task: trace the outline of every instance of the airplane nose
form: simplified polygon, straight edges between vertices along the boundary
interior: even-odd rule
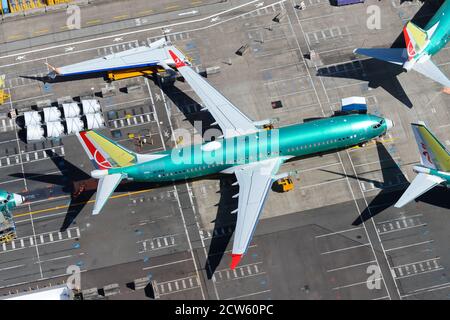
[[[385,119],[386,123],[386,126],[388,131],[394,127],[394,123],[393,121],[389,119]]]
[[[25,201],[24,197],[18,194],[14,194],[13,196],[16,206],[21,205]]]

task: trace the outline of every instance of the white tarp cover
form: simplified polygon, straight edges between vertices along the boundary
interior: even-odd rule
[[[64,103],[62,104],[65,118],[74,118],[79,116],[80,114],[80,108],[77,103],[73,102],[75,103]]]
[[[72,291],[65,285],[64,286],[47,289],[37,290],[33,292],[29,293],[25,293],[14,295],[3,300],[72,300],[70,292]]]
[[[41,126],[37,125],[31,125],[33,126],[28,126],[26,130],[27,130],[27,141],[40,140],[44,139],[44,130]]]
[[[46,122],[59,121],[61,116],[61,112],[59,111],[57,107],[50,107],[46,108],[43,108],[44,116],[44,121]]]
[[[31,126],[36,126],[41,124],[41,117],[38,111],[27,111],[29,112],[24,112],[24,117],[25,125],[26,127]]]
[[[342,101],[342,106],[345,106],[353,104],[360,105],[366,105],[366,101],[365,97],[361,97],[353,96],[355,97],[351,97],[343,98]]]
[[[82,131],[84,128],[84,124],[82,120],[80,118],[76,117],[74,118],[66,118],[67,132],[69,134],[73,134]]]
[[[64,128],[60,121],[56,121],[46,122],[47,130],[47,137],[57,137],[61,136],[64,132]]]
[[[85,114],[91,114],[100,112],[102,110],[100,110],[101,108],[98,100],[94,99],[90,99],[88,100],[82,100],[83,112]]]
[[[93,113],[95,114],[86,114],[87,125],[87,129],[93,129],[102,128],[104,125],[104,120],[102,114],[98,113]]]

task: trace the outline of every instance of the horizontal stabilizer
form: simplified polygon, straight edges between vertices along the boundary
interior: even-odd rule
[[[402,48],[358,48],[353,51],[356,53],[374,58],[380,60],[399,65],[402,65],[408,60],[406,50]]]
[[[94,208],[92,214],[95,215],[99,213],[109,198],[123,178],[124,176],[121,174],[113,174],[111,175],[107,175],[101,178],[98,184],[95,202]]]
[[[394,206],[397,208],[401,208],[402,207],[410,202],[428,191],[437,185],[445,181],[445,180],[437,176],[427,174],[423,173],[419,173],[415,178],[407,189],[401,197]]]
[[[416,63],[412,66],[412,69],[437,82],[441,84],[446,88],[450,88],[450,81],[447,77],[447,76],[443,74],[441,70],[435,65],[431,59],[428,59],[422,62],[421,61]]]

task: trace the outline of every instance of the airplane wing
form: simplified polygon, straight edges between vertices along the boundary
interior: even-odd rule
[[[441,84],[446,88],[450,88],[450,81],[447,77],[447,76],[443,74],[441,70],[435,65],[431,59],[429,59],[423,62],[419,62],[415,63],[412,67],[412,69],[437,82]]]
[[[400,48],[358,48],[353,51],[356,53],[374,58],[380,60],[399,65],[403,65],[408,59],[407,52],[406,54],[406,49]]]
[[[115,189],[124,177],[122,174],[116,173],[117,174],[106,175],[100,179],[98,184],[95,202],[94,208],[92,214],[95,215],[99,213]]]
[[[428,191],[437,185],[445,181],[445,180],[441,178],[436,176],[423,173],[419,173],[415,178],[407,189],[401,197],[394,206],[397,208],[400,208]]]
[[[63,66],[56,68],[48,65],[54,72],[50,74],[65,76],[72,76],[111,71],[160,66],[165,68],[169,65],[174,65],[174,64],[171,58],[167,53],[166,47],[167,48],[173,51],[186,62],[187,59],[183,53],[164,39],[161,39],[152,43],[148,46],[142,46],[104,56],[99,58],[92,59],[69,65]]]
[[[202,77],[183,62],[172,50],[168,50],[172,58],[175,62],[176,67],[185,80],[186,80],[199,97],[203,103],[205,108],[209,111],[222,130],[224,138],[227,138],[257,132],[258,130],[252,121],[217,90],[213,87]]]
[[[283,162],[284,158],[278,157],[263,161],[239,166],[233,169],[236,176],[239,187],[237,217],[237,221],[234,238],[232,253],[232,261],[230,267],[232,270],[236,267],[248,247],[256,227],[259,217],[264,205],[265,200],[274,180],[274,176]]]

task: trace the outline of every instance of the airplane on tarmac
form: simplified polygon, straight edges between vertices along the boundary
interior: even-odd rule
[[[103,57],[84,61],[79,63],[58,67],[54,67],[49,64],[46,65],[52,70],[48,75],[49,78],[78,76],[97,73],[107,73],[110,80],[116,80],[143,75],[148,75],[160,71],[171,69],[175,64],[171,57],[167,53],[167,48],[176,53],[185,63],[189,64],[188,58],[177,48],[165,39],[161,38],[147,46],[143,46],[108,55]]]
[[[13,209],[24,202],[24,197],[18,194],[14,193],[10,193],[2,189],[0,189],[0,212],[2,212],[5,210],[9,211]]]
[[[394,206],[400,208],[438,185],[443,185],[450,186],[450,154],[442,144],[428,129],[423,122],[416,124],[412,124],[412,128],[419,150],[421,158],[421,165],[414,166],[413,169],[418,174],[404,193]]]
[[[168,49],[178,71],[202,101],[204,106],[203,110],[208,110],[224,134],[215,140],[201,144],[195,144],[151,154],[138,154],[93,131],[84,131],[76,134],[96,169],[90,175],[99,180],[93,213],[97,215],[122,179],[156,182],[183,180],[219,173],[236,175],[239,192],[234,198],[238,197],[238,208],[231,213],[237,213],[237,220],[232,251],[231,269],[235,268],[248,248],[266,198],[273,182],[288,177],[289,173],[277,173],[283,163],[291,158],[324,153],[363,144],[368,141],[383,135],[394,125],[391,120],[368,114],[350,114],[321,119],[274,129],[265,130],[264,126],[271,123],[270,119],[257,122],[250,119],[175,54],[172,50]]]
[[[430,58],[447,45],[450,29],[450,0],[446,0],[424,28],[426,29],[422,29],[410,21],[405,26],[403,30],[406,46],[406,48],[358,48],[354,50],[354,53],[365,55],[376,59],[403,66],[406,71],[414,70],[435,81],[440,83],[446,88],[450,88],[450,81],[432,61]]]

